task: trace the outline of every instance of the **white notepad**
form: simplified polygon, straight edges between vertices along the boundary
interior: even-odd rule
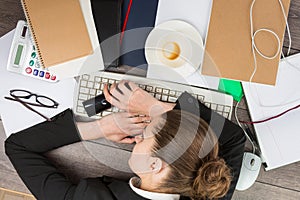
[[[300,104],[300,53],[287,58],[288,63],[293,63],[294,67],[290,66],[287,62],[281,60],[279,66],[279,70],[278,72],[276,86],[271,86],[253,83],[244,82],[243,85],[244,91],[247,101],[252,121],[262,120],[276,115]],[[263,123],[254,125],[255,130],[262,153],[262,158],[267,165],[266,170],[272,169],[295,162],[300,161],[300,144],[299,146],[300,136],[299,126],[300,118],[300,108],[289,112],[279,118]]]

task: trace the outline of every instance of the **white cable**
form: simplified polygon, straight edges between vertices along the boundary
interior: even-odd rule
[[[245,135],[250,142],[252,146],[252,151],[254,155],[256,151],[256,147],[254,143],[249,136],[245,130],[242,126],[239,120],[237,114],[237,110],[240,102],[241,101],[237,102],[234,112],[235,116],[235,118],[238,124],[243,131]]]
[[[251,83],[254,76],[257,70],[257,62],[256,53],[257,53],[262,57],[266,59],[271,60],[275,58],[279,55],[280,51],[280,41],[279,37],[274,31],[264,28],[259,29],[254,32],[253,23],[253,8],[256,1],[257,0],[253,0],[250,9],[250,27],[252,43],[252,51],[254,62],[254,70],[250,78],[249,82]],[[260,33],[261,32],[266,32],[272,34],[276,38],[278,46],[277,45],[277,50],[275,54],[271,56],[264,55],[257,47],[255,42],[255,38],[258,33]],[[281,1],[282,0],[278,0],[280,4],[287,26],[288,28],[288,25],[287,21],[286,16],[283,5]],[[289,37],[290,39],[290,33],[289,28],[288,29]],[[289,48],[288,52],[288,54],[290,50],[290,46]],[[291,45],[291,39],[290,41],[290,45]]]

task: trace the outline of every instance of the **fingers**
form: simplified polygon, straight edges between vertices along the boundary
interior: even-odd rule
[[[119,141],[119,143],[127,144],[131,144],[135,142],[135,138],[133,137],[134,138],[129,138],[127,137]]]
[[[108,89],[108,85],[106,84],[105,83],[103,91],[105,98],[108,102],[112,104],[112,99],[113,97],[110,93]]]
[[[104,86],[103,92],[106,100],[111,104],[119,108],[120,108],[121,105],[119,101],[108,89],[108,85],[106,83]],[[114,83],[113,85],[112,85],[110,90],[113,91],[115,88],[116,87]]]
[[[141,123],[150,123],[151,121],[151,117],[149,116],[136,114],[132,113],[128,113],[128,117],[130,118],[131,123],[136,123],[134,124]]]
[[[139,88],[136,84],[130,81],[127,82],[128,85],[131,89],[131,91],[134,91]]]
[[[129,94],[133,91],[131,87],[129,85],[129,81],[123,80],[119,82],[118,85],[119,90],[124,94]]]

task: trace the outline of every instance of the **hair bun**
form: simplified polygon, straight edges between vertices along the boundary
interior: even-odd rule
[[[192,197],[196,199],[208,198],[211,199],[220,198],[222,197],[228,192],[232,178],[231,174],[230,169],[226,164],[224,160],[219,158],[217,158],[204,163],[203,164],[199,169],[196,177],[193,184],[193,193]]]

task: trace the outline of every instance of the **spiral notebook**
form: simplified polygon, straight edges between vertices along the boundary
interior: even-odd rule
[[[92,54],[93,50],[81,8],[79,0],[21,0],[25,14],[31,30],[35,44],[38,50],[41,62],[44,67],[50,67],[61,63]]]

